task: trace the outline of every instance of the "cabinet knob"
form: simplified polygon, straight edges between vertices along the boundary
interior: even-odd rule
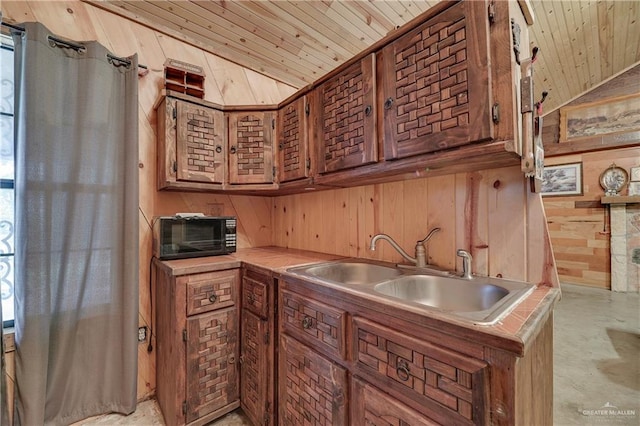
[[[254,305],[256,301],[255,296],[253,293],[249,293],[247,297],[247,300],[248,304]]]
[[[235,355],[236,354],[230,354],[228,357],[228,363],[230,364],[234,364],[236,360]]]
[[[221,153],[222,151],[222,147],[221,145],[217,145],[215,149],[216,154],[217,153]]]
[[[217,299],[217,295],[214,293],[212,293],[208,298],[208,299],[211,303],[215,303],[215,302]]]
[[[313,318],[309,316],[305,316],[302,321],[302,325],[303,329],[310,329],[313,325]]]
[[[364,110],[364,113],[367,117],[371,115],[372,109],[371,105],[367,105]]]
[[[388,97],[384,103],[384,108],[385,110],[389,110],[392,106],[394,102],[392,98],[390,96],[389,99]]]
[[[410,374],[409,367],[406,361],[402,360],[399,360],[397,364],[396,371],[398,378],[402,381],[408,381],[410,377]]]
[[[235,154],[237,150],[236,147],[237,146],[231,146],[230,151],[231,154]]]

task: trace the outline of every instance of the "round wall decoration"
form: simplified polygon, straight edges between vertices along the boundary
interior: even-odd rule
[[[629,180],[629,176],[626,170],[618,166],[617,167],[614,162],[610,167],[604,170],[600,176],[600,184],[605,191],[605,196],[615,196],[619,195],[621,190],[626,186]]]

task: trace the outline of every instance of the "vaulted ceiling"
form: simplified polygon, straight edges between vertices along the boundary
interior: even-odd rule
[[[296,1],[268,0],[169,1],[145,0],[118,1],[110,0],[83,0],[89,3],[110,10],[295,87],[304,87],[379,40],[396,27],[404,24],[439,2],[438,1],[372,0],[300,0]],[[549,111],[571,100],[640,61],[640,1],[602,1],[580,0],[565,1],[531,0],[536,22],[530,27],[531,44],[541,48],[534,75],[537,90],[547,89],[550,93],[544,109]]]

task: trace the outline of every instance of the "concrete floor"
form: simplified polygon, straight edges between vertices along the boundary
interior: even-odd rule
[[[554,425],[640,425],[640,296],[636,293],[618,293],[566,284],[562,288],[563,297],[556,307],[554,330]]]
[[[554,340],[554,424],[559,426],[572,425],[640,425],[640,298],[639,294],[617,293],[580,286],[564,284],[562,288],[563,296],[555,311]],[[164,425],[158,405],[153,400],[140,403],[137,410],[132,416],[106,415],[80,422],[79,425]],[[240,413],[232,413],[211,424],[217,426],[249,426],[248,420]]]

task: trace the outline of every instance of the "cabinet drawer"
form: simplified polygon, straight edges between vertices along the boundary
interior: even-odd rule
[[[346,359],[345,335],[346,321],[346,312],[312,300],[286,290],[281,290],[281,318],[283,330],[313,347],[337,358]]]
[[[485,362],[445,349],[424,341],[402,335],[402,333],[361,318],[355,317],[353,321],[353,348],[356,373],[387,392],[402,402],[440,423],[447,424],[486,424],[488,420],[487,398],[488,388],[488,367]]]
[[[269,286],[270,277],[264,276],[263,281],[258,281],[249,276],[245,275],[242,280],[242,307],[250,311],[264,319],[267,319],[269,307],[269,302],[268,298]]]
[[[188,316],[226,307],[233,306],[236,302],[236,294],[239,282],[239,269],[199,274],[182,277],[178,279],[186,284],[187,310]]]

